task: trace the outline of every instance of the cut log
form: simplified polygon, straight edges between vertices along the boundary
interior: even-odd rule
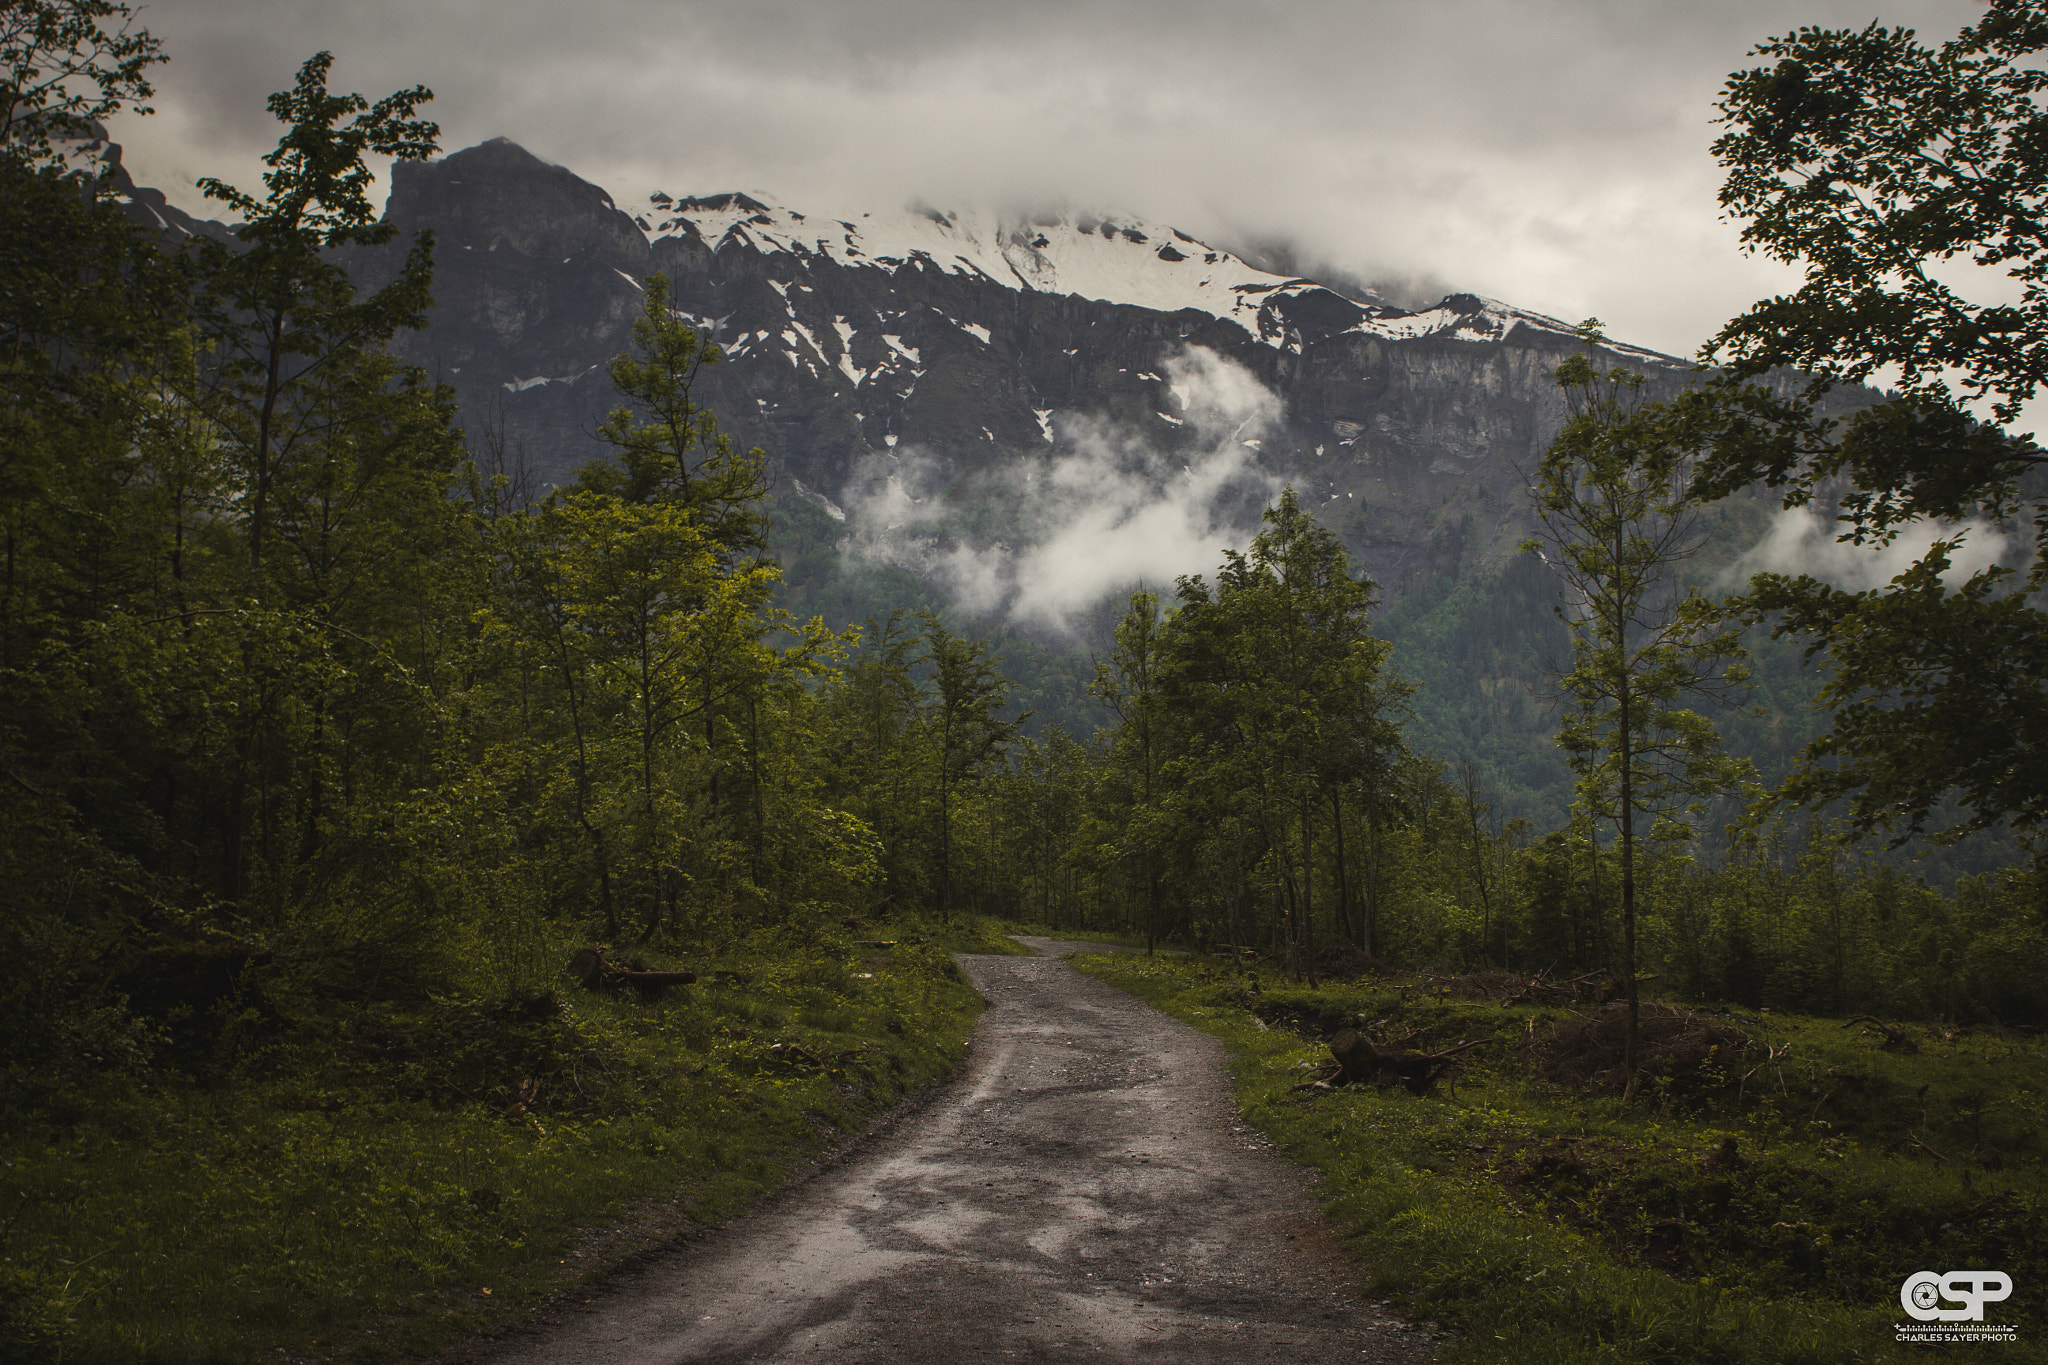
[[[1339,1066],[1340,1083],[1348,1084],[1363,1080],[1370,1080],[1377,1072],[1379,1061],[1377,1052],[1370,1040],[1355,1029],[1343,1029],[1333,1036],[1329,1045],[1332,1056]]]
[[[654,970],[635,956],[621,962],[612,961],[605,945],[595,944],[575,953],[567,969],[590,990],[632,988],[645,999],[658,999],[670,986],[690,984],[697,979],[694,972]]]
[[[1330,1041],[1330,1053],[1339,1066],[1336,1084],[1399,1082],[1416,1095],[1423,1094],[1456,1065],[1458,1054],[1487,1040],[1463,1041],[1439,1052],[1426,1053],[1409,1046],[1419,1034],[1387,1047],[1376,1046],[1365,1034],[1351,1028],[1339,1031]]]

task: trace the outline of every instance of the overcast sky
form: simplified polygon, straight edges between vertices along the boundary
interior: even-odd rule
[[[1304,266],[1329,265],[1418,297],[1460,288],[1573,320],[1597,314],[1617,338],[1687,355],[1733,313],[1787,283],[1782,269],[1743,257],[1716,204],[1712,100],[1754,43],[1803,25],[1903,24],[1938,42],[1982,14],[1972,0],[1007,0],[168,0],[141,13],[173,60],[160,71],[156,116],[117,124],[133,174],[199,212],[193,179],[211,173],[258,190],[259,157],[277,138],[262,102],[316,49],[335,52],[334,86],[374,96],[425,83],[449,151],[501,134],[603,186],[633,211],[653,189],[684,195],[748,188],[805,211],[837,213],[919,197],[941,204],[1056,204],[1131,212],[1218,242],[1285,242]]]

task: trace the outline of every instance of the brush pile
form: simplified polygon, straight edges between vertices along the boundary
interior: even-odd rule
[[[1746,1055],[1763,1049],[1747,1034],[1729,1024],[1685,1008],[1646,1001],[1640,1007],[1637,1050],[1639,1084],[1661,1082],[1675,1092],[1715,1089],[1749,1068],[1736,1065]],[[1532,1030],[1528,1045],[1539,1070],[1552,1081],[1579,1089],[1619,1092],[1625,1087],[1624,1062],[1627,1020],[1627,1005],[1616,1000],[1589,1014],[1562,1021],[1546,1030]]]
[[[1462,1040],[1447,1047],[1427,1048],[1424,1041],[1432,1029],[1419,1030],[1399,1040],[1378,1044],[1358,1029],[1343,1028],[1328,1043],[1333,1060],[1321,1074],[1291,1090],[1332,1089],[1349,1084],[1402,1084],[1413,1094],[1422,1095],[1459,1065],[1460,1054],[1491,1039]]]
[[[1626,993],[1622,980],[1598,971],[1567,979],[1555,979],[1543,970],[1532,974],[1491,969],[1457,976],[1427,974],[1422,978],[1424,991],[1441,996],[1480,999],[1502,1006],[1528,1005],[1567,1006],[1608,1003]]]

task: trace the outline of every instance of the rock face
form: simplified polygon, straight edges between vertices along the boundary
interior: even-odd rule
[[[1565,323],[1464,293],[1420,313],[1262,270],[1173,230],[1123,217],[966,215],[925,208],[825,219],[737,193],[654,200],[647,215],[628,215],[604,191],[500,138],[432,162],[396,165],[388,214],[406,239],[422,228],[437,234],[433,326],[399,340],[404,355],[458,388],[471,435],[498,434],[549,484],[603,450],[589,433],[617,402],[606,365],[628,347],[645,276],[666,272],[677,309],[724,349],[727,362],[705,369],[696,389],[738,444],[765,448],[788,483],[834,514],[872,494],[914,453],[926,488],[963,488],[1064,448],[1078,430],[1115,432],[1120,449],[1144,448],[1158,471],[1195,463],[1221,439],[1171,371],[1175,357],[1205,347],[1278,399],[1255,435],[1238,442],[1249,476],[1292,483],[1395,598],[1432,570],[1432,543],[1454,533],[1464,554],[1518,540],[1526,523],[1524,479],[1564,417],[1551,370],[1578,343]],[[1681,361],[1619,346],[1614,356],[1650,372],[1659,389],[1684,381]],[[366,285],[380,283],[403,247],[358,264]],[[865,548],[884,559],[905,549],[871,541]]]
[[[1570,778],[1553,744],[1546,672],[1569,651],[1554,612],[1559,586],[1536,558],[1513,553],[1532,528],[1526,480],[1566,416],[1552,371],[1581,344],[1566,323],[1466,293],[1411,312],[1359,290],[1266,271],[1172,229],[1126,217],[1060,213],[985,216],[924,207],[823,218],[740,193],[655,197],[644,215],[624,212],[605,191],[501,138],[431,162],[396,165],[387,213],[400,239],[348,262],[365,288],[388,281],[417,231],[435,233],[435,304],[429,328],[395,339],[401,356],[456,387],[473,447],[508,454],[543,488],[606,451],[593,432],[617,402],[608,362],[630,349],[648,275],[667,274],[674,308],[724,353],[692,386],[735,442],[770,454],[787,605],[837,626],[892,607],[953,601],[994,611],[978,628],[998,637],[1025,705],[1082,733],[1104,718],[1085,693],[1087,643],[1101,644],[1132,582],[1169,590],[1176,572],[1213,572],[1224,544],[1240,543],[1284,482],[1342,538],[1383,591],[1375,630],[1394,644],[1397,668],[1418,683],[1409,730],[1417,747],[1476,763],[1501,812],[1553,824],[1570,799]],[[1730,746],[1774,769],[1798,741],[1810,682],[1786,664],[1768,722],[1728,712]],[[1738,498],[1712,514],[1722,565],[1763,534],[1769,503]],[[171,237],[227,230],[192,219],[121,177],[131,217]],[[1654,398],[1690,382],[1687,364],[1617,344],[1595,359],[1644,372]],[[1055,611],[1042,608],[1055,583],[1067,594]]]

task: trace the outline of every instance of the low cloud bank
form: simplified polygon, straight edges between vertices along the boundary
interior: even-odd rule
[[[1932,541],[1962,532],[1964,541],[1951,553],[1951,565],[1942,577],[1951,588],[2006,558],[2013,547],[2010,536],[1989,523],[1974,519],[1959,528],[1927,520],[1912,522],[1887,546],[1859,546],[1836,539],[1840,532],[1835,522],[1806,507],[1779,510],[1765,536],[1730,568],[1730,579],[1738,583],[1757,573],[1808,575],[1846,591],[1862,591],[1885,585],[1925,555]]]
[[[1094,417],[1061,414],[1053,419],[1057,442],[1046,455],[1029,457],[947,489],[952,465],[941,453],[908,449],[875,457],[843,495],[851,532],[850,552],[911,568],[941,582],[960,604],[980,613],[1003,615],[1022,624],[1071,631],[1077,617],[1106,598],[1141,585],[1168,589],[1179,575],[1214,572],[1226,549],[1241,549],[1257,530],[1259,513],[1279,491],[1280,481],[1259,467],[1257,444],[1282,417],[1282,401],[1245,368],[1203,347],[1189,347],[1160,365],[1169,396],[1157,425],[1178,433],[1173,443]]]

